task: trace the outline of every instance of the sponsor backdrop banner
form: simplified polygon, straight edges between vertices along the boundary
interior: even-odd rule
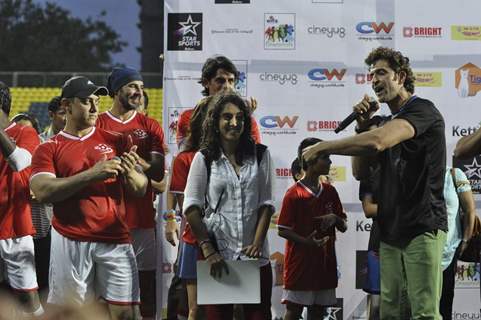
[[[286,189],[293,184],[289,166],[296,155],[297,144],[305,137],[312,136],[327,140],[354,135],[353,125],[339,135],[333,132],[340,120],[350,113],[353,105],[366,94],[374,96],[371,86],[371,80],[363,61],[372,48],[382,45],[398,49],[410,58],[417,78],[416,93],[433,101],[445,117],[448,152],[448,164],[452,163],[451,155],[457,140],[478,128],[481,120],[481,25],[479,19],[480,3],[474,0],[459,2],[372,0],[361,1],[349,0],[245,0],[241,1],[233,0],[165,0],[165,9],[164,114],[164,126],[171,155],[176,153],[175,137],[177,120],[181,112],[194,106],[201,98],[200,72],[203,62],[212,55],[222,54],[233,60],[241,73],[237,88],[242,96],[257,98],[259,106],[254,115],[259,125],[263,143],[269,146],[275,165],[276,180],[275,191],[278,211]],[[371,222],[364,217],[358,199],[358,184],[352,176],[349,157],[334,156],[331,177],[348,215],[348,232],[339,235],[336,243],[339,266],[340,279],[337,291],[338,305],[330,310],[329,319],[364,319],[366,315],[366,295],[360,288],[366,273],[364,262]],[[479,318],[479,265],[460,263],[456,277],[457,283],[454,306],[455,319]],[[285,312],[281,303],[284,240],[277,236],[275,226],[276,212],[269,233],[272,266],[274,271],[273,316],[279,318]],[[481,188],[481,157],[454,163],[465,172],[473,184],[478,207]],[[175,254],[164,254],[163,269],[164,306]],[[382,106],[381,113],[388,114],[387,106]],[[164,250],[176,250],[165,245]]]

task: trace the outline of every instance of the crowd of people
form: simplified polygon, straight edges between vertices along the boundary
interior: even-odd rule
[[[178,152],[172,161],[170,175],[166,175],[164,134],[158,122],[147,115],[148,100],[140,71],[125,67],[112,69],[105,86],[98,86],[84,76],[71,77],[62,86],[61,95],[52,99],[47,109],[52,123],[41,133],[34,117],[25,112],[10,117],[11,97],[8,86],[0,84],[0,184],[2,191],[0,202],[0,265],[5,294],[16,299],[21,307],[11,309],[17,318],[69,318],[74,307],[96,305],[96,312],[86,318],[137,319],[154,319],[156,315],[156,246],[162,237],[155,233],[155,212],[153,204],[156,193],[167,191],[165,239],[178,248],[175,275],[170,286],[167,319],[271,319],[272,275],[267,234],[274,211],[273,164],[268,146],[261,144],[261,137],[253,113],[257,107],[256,98],[244,99],[233,89],[240,73],[226,56],[213,56],[204,63],[200,82],[204,96],[194,108],[184,112],[179,119],[177,134]],[[306,307],[308,319],[323,319],[329,307],[335,305],[338,276],[335,244],[337,232],[347,232],[347,218],[336,189],[328,178],[332,155],[351,156],[353,176],[360,181],[359,198],[366,217],[374,220],[368,247],[367,269],[368,319],[451,319],[457,259],[466,249],[473,232],[475,206],[468,179],[462,171],[446,165],[445,125],[441,114],[432,102],[414,94],[414,77],[407,57],[389,48],[380,47],[373,50],[366,59],[377,100],[374,104],[367,95],[353,107],[357,115],[356,135],[328,142],[309,136],[300,142],[292,168],[294,183],[284,194],[278,220],[278,235],[286,240],[282,302],[286,307],[285,320],[300,319]],[[197,304],[197,261],[207,262],[213,279],[221,279],[229,273],[228,261],[253,260],[259,261],[260,304]],[[459,158],[481,154],[481,135],[479,131],[458,141],[455,152]],[[99,114],[100,96],[111,96],[111,109]],[[391,112],[390,116],[378,116],[379,103],[386,103]],[[174,296],[175,288],[185,288],[185,301]],[[461,219],[459,207],[465,212]]]

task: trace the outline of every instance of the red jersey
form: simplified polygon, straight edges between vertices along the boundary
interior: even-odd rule
[[[120,180],[114,178],[103,181],[92,183],[65,200],[53,203],[54,213],[52,224],[56,231],[68,238],[79,241],[119,243],[130,243],[129,229],[125,222],[124,193]],[[32,173],[31,178],[39,174],[49,174],[60,178],[71,177],[92,167],[99,161],[121,155],[130,149],[127,139],[121,135],[93,127],[90,133],[80,138],[69,134],[62,131],[48,141],[40,145],[35,152],[32,161]]]
[[[188,136],[190,129],[190,120],[193,112],[195,108],[191,109],[189,109],[181,113],[181,115],[180,115],[177,123],[176,140],[177,145],[181,145],[179,144]]]
[[[36,234],[32,223],[31,214],[30,197],[29,178],[32,167],[28,167],[19,172],[12,170],[1,153],[0,155],[0,239],[6,239],[19,237]],[[6,134],[13,140],[17,146],[26,150],[32,154],[40,142],[39,138],[36,132],[33,128],[19,125],[12,123],[5,129]]]
[[[178,146],[188,135],[190,129],[190,120],[193,112],[195,108],[189,109],[185,111],[180,115],[177,126],[176,141]],[[251,115],[251,135],[256,144],[261,143],[261,138],[259,129],[257,123]]]
[[[338,280],[337,276],[335,248],[335,226],[318,236],[318,238],[327,235],[331,237],[324,246],[320,247],[299,244],[286,240],[284,266],[284,287],[289,290],[308,291],[336,288]],[[307,237],[319,226],[314,217],[333,213],[341,217],[345,218],[340,200],[336,190],[332,185],[324,184],[317,195],[310,190],[299,181],[287,191],[284,197],[280,215],[278,221],[278,227],[289,229],[301,236]]]
[[[183,194],[184,190],[186,186],[189,170],[193,159],[197,151],[187,151],[185,152],[180,152],[174,160],[172,167],[172,175],[169,192],[174,193],[179,193]],[[186,222],[182,237],[183,241],[190,244],[196,244],[196,239],[192,232],[190,225]]]
[[[151,153],[156,153],[164,155],[164,134],[162,129],[157,121],[135,111],[130,119],[123,121],[117,118],[108,111],[99,114],[96,126],[103,129],[120,133],[131,136],[134,144],[138,147],[137,151],[138,155],[147,161],[151,160]],[[149,182],[145,196],[140,198],[126,193],[126,220],[128,225],[131,229],[138,228],[154,228],[155,224],[155,211],[153,205],[153,191]]]

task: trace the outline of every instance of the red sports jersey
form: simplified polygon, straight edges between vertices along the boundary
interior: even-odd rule
[[[115,178],[104,181],[93,183],[84,188],[65,200],[54,203],[54,216],[52,222],[53,227],[62,235],[73,240],[82,241],[120,243],[130,243],[129,229],[125,221],[124,194],[121,182]],[[92,132],[81,138],[71,135],[62,131],[48,141],[40,145],[35,152],[32,161],[32,173],[31,178],[39,174],[50,174],[60,178],[73,176],[94,166],[98,161],[119,156],[130,149],[129,141],[122,135],[93,127]]]
[[[333,227],[325,233],[319,234],[318,238],[329,235],[330,239],[324,246],[320,247],[298,244],[291,241],[286,241],[284,265],[284,287],[289,290],[308,291],[337,288],[337,277],[335,247],[335,228]],[[314,217],[333,213],[345,219],[339,197],[334,187],[328,184],[323,184],[320,193],[316,195],[299,181],[287,191],[284,197],[280,215],[278,221],[278,227],[292,230],[300,236],[307,237],[319,226]]]
[[[96,126],[103,129],[120,133],[131,136],[134,144],[138,146],[137,153],[144,159],[148,161],[151,159],[151,153],[156,153],[164,155],[164,136],[163,131],[157,121],[142,114],[135,112],[129,120],[121,121],[108,111],[100,114]],[[149,182],[145,196],[141,198],[132,196],[128,194],[126,196],[126,220],[128,225],[131,229],[138,228],[154,228],[155,224],[155,211],[153,205],[153,191]]]
[[[0,152],[0,239],[6,239],[19,237],[36,234],[32,223],[31,214],[29,179],[31,168],[30,166],[19,172],[13,171],[10,167]],[[5,130],[6,134],[13,140],[17,146],[27,150],[32,154],[40,142],[39,138],[36,132],[33,128],[19,125],[12,123]]]
[[[177,126],[176,141],[178,146],[186,138],[189,132],[190,120],[193,112],[195,108],[189,109],[185,111],[180,115]],[[261,138],[259,129],[257,123],[251,115],[251,135],[254,140],[256,144],[261,143]]]
[[[177,124],[176,141],[177,145],[181,145],[179,144],[186,138],[189,133],[190,124],[190,120],[193,112],[195,108],[193,108],[185,111],[180,114]]]
[[[187,151],[185,152],[180,152],[174,160],[172,167],[172,175],[169,192],[174,193],[183,193],[186,186],[189,170],[196,151]],[[183,241],[190,244],[196,244],[196,239],[192,232],[190,225],[186,222],[182,237]]]

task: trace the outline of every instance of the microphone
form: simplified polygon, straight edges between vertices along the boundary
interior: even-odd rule
[[[338,133],[343,130],[347,128],[351,123],[355,121],[358,115],[359,114],[355,111],[354,111],[342,121],[334,131],[336,133]],[[370,100],[369,103],[370,109],[375,107],[377,103],[375,100]]]

